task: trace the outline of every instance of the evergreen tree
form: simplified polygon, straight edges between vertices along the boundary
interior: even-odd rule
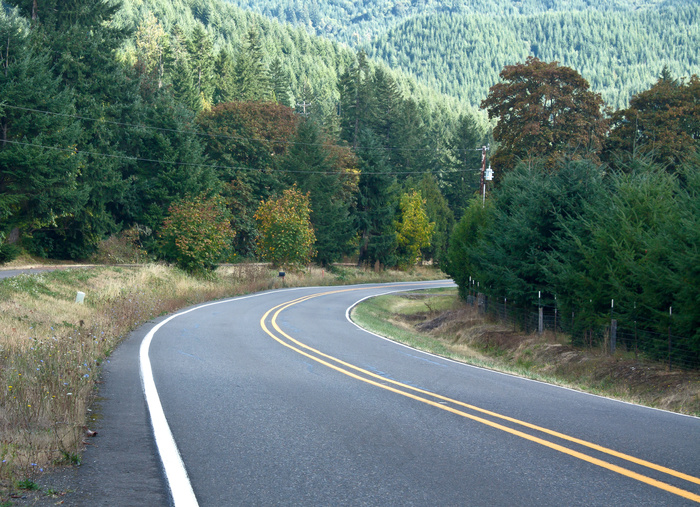
[[[299,121],[294,142],[287,152],[287,162],[283,165],[289,173],[290,180],[296,183],[299,189],[310,194],[310,204],[313,211],[311,221],[316,237],[316,260],[322,265],[327,266],[337,261],[354,250],[353,240],[355,235],[353,220],[350,213],[353,202],[349,199],[353,197],[344,193],[343,184],[344,175],[340,172],[340,168],[334,167],[332,158],[325,148],[318,125],[311,118]]]
[[[219,52],[216,59],[214,68],[215,80],[213,99],[213,103],[216,104],[223,102],[229,102],[233,100],[236,94],[235,81],[235,61],[230,51],[224,47]]]
[[[122,134],[122,130],[107,122],[138,123],[139,106],[138,81],[127,73],[114,56],[130,33],[109,23],[120,6],[107,1],[77,0],[40,0],[29,2],[22,0],[13,0],[32,21],[33,29],[51,57],[54,71],[64,84],[73,90],[77,115],[86,118],[98,118],[103,121],[82,120],[82,136],[75,145],[78,151],[86,154],[82,169],[77,175],[77,185],[88,192],[87,202],[74,213],[56,220],[55,226],[33,234],[33,247],[38,253],[59,258],[83,258],[92,253],[101,239],[118,228],[112,213],[122,202],[129,185],[122,173],[123,166],[129,164],[125,157],[132,139]]]
[[[275,58],[271,63],[269,72],[275,101],[281,104],[289,107],[293,107],[294,101],[291,91],[290,85],[290,81],[288,73],[282,66],[282,62],[279,58]]]
[[[171,79],[172,93],[176,101],[192,111],[197,112],[201,111],[203,107],[202,97],[197,88],[196,83],[196,77],[195,73],[190,65],[188,58],[180,58],[172,65],[172,75]]]
[[[473,194],[479,190],[479,171],[481,167],[481,161],[482,153],[478,149],[484,145],[484,135],[473,116],[468,114],[461,114],[457,126],[447,143],[445,170],[442,176],[443,191],[451,209],[454,213],[457,220],[459,220],[468,206]]]
[[[80,171],[84,168],[85,157],[74,151],[82,133],[79,123],[70,117],[75,113],[72,94],[52,73],[48,57],[27,33],[27,25],[12,12],[7,14],[0,9],[0,39],[3,44],[0,56],[0,87],[2,94],[0,107],[0,236],[30,241],[31,235],[57,226],[57,222],[77,212],[86,203],[87,191],[78,185]],[[51,114],[41,114],[47,110]]]
[[[370,86],[369,65],[365,52],[360,52],[357,61],[353,66],[345,70],[338,82],[338,90],[340,94],[340,109],[342,137],[352,145],[354,149],[358,149],[358,140],[361,131],[369,126],[372,96]]]
[[[144,121],[150,125],[158,125],[158,129],[150,128],[139,133],[139,143],[133,154],[142,159],[127,175],[132,182],[132,187],[117,217],[128,223],[136,223],[147,226],[154,231],[158,231],[171,204],[187,195],[197,195],[209,197],[219,191],[221,186],[214,169],[209,166],[204,154],[204,145],[197,126],[194,122],[194,112],[180,104],[175,102],[173,96],[167,93],[159,93],[144,107],[145,113]]]
[[[363,129],[358,137],[359,147],[358,152],[361,173],[358,188],[357,210],[355,215],[357,227],[360,233],[359,254],[358,263],[374,265],[378,263],[384,266],[394,266],[397,261],[396,255],[397,241],[394,225],[397,210],[396,177],[391,172],[383,149],[378,142],[370,129]]]
[[[273,97],[273,92],[268,71],[264,63],[264,55],[260,39],[256,29],[251,28],[247,33],[244,39],[242,48],[238,55],[235,68],[236,90],[235,98],[239,101],[256,101],[260,102],[269,100]]]
[[[194,74],[195,86],[201,98],[203,104],[211,104],[214,91],[214,64],[213,43],[209,35],[204,27],[201,23],[197,23],[188,40],[187,44],[190,66]]]

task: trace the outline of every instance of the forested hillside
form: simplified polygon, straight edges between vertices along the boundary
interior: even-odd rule
[[[228,0],[233,4],[274,19],[305,28],[310,33],[327,37],[364,50],[371,56],[383,59],[393,68],[411,73],[434,89],[476,106],[485,96],[489,87],[497,82],[500,69],[532,55],[547,61],[556,60],[581,72],[612,108],[625,106],[632,95],[652,85],[665,65],[677,76],[689,76],[700,70],[696,48],[700,46],[699,6],[695,3],[681,0],[651,1],[616,0],[611,2],[578,0],[574,2],[530,0],[516,2],[500,0],[425,0],[348,2],[337,0],[315,0],[311,2],[296,0]]]
[[[237,54],[243,45],[244,38],[251,28],[255,28],[259,41],[260,58],[266,67],[275,66],[275,72],[287,77],[290,95],[284,98],[284,103],[309,102],[313,101],[316,108],[322,109],[324,116],[337,109],[338,96],[336,85],[340,73],[355,60],[355,52],[347,47],[322,37],[314,37],[305,29],[275,22],[246,10],[237,8],[222,0],[124,0],[122,8],[114,15],[115,24],[122,27],[134,29],[144,25],[151,15],[155,17],[164,31],[169,34],[182,32],[189,33],[196,27],[201,27],[209,39],[214,53],[219,53],[222,49],[231,55]],[[460,107],[457,102],[407,76],[403,71],[388,71],[403,92],[426,104],[432,110],[453,110]],[[135,37],[126,40],[122,51],[123,57],[133,64],[135,57]]]
[[[328,267],[343,258],[377,269],[389,266],[409,269],[420,259],[431,259],[457,280],[462,294],[476,281],[480,291],[528,307],[538,294],[557,308],[575,313],[585,332],[609,318],[610,300],[630,323],[643,311],[651,331],[677,330],[691,366],[700,365],[700,310],[698,306],[700,232],[700,80],[661,66],[652,82],[615,111],[608,111],[600,94],[578,69],[529,56],[524,46],[518,62],[500,67],[498,80],[480,98],[492,129],[458,102],[372,60],[366,54],[214,0],[104,0],[8,0],[0,13],[0,263],[24,252],[55,259],[163,260],[196,274],[212,269],[221,261],[258,260],[297,269],[312,261]],[[530,25],[529,51],[547,52],[550,31],[572,48],[572,57],[617,68],[570,28],[580,18],[616,30],[610,40],[630,49],[615,57],[621,74],[632,76],[657,63],[653,38],[644,29],[665,24],[666,40],[691,62],[695,56],[683,45],[697,24],[697,9],[688,7],[656,22],[641,8],[638,24],[631,27],[614,13],[550,14],[512,20]],[[409,20],[428,44],[481,44],[443,15]],[[492,54],[473,51],[474,66],[493,67],[516,41],[511,31],[502,35]],[[480,169],[489,163],[496,172],[494,182],[480,181]],[[446,24],[436,40],[428,29],[434,18]],[[627,84],[612,80],[608,86],[625,98]],[[667,347],[644,346],[649,355],[662,357]],[[685,36],[672,27],[691,23]]]
[[[55,258],[83,259],[95,254],[104,240],[119,233],[161,259],[178,260],[177,233],[170,229],[187,223],[168,214],[177,212],[229,218],[232,230],[221,259],[253,258],[259,254],[260,231],[256,211],[262,200],[277,199],[289,186],[309,195],[316,240],[315,259],[325,264],[359,252],[362,262],[396,265],[412,249],[397,233],[402,196],[422,187],[431,221],[438,224],[431,243],[423,245],[425,255],[438,259],[444,253],[452,216],[443,193],[457,210],[477,181],[478,149],[486,134],[481,124],[450,100],[337,44],[212,0],[98,2],[77,0],[68,6],[58,2],[17,0],[2,14],[0,31],[3,39],[0,168],[0,238],[6,259],[18,245],[34,254]],[[458,177],[460,184],[446,191],[437,186]],[[208,214],[203,208],[218,208],[224,215]]]
[[[589,81],[593,90],[601,93],[607,104],[614,108],[625,107],[632,95],[651,86],[665,65],[675,76],[688,76],[700,72],[700,5],[689,3],[685,5],[632,11],[603,12],[598,10],[551,12],[527,16],[460,15],[446,14],[416,17],[392,29],[365,46],[369,55],[384,59],[393,67],[407,70],[435,89],[476,105],[485,97],[488,89],[498,81],[498,74],[503,67],[522,61],[530,55],[545,61],[557,61],[578,71]]]
[[[365,0],[352,2],[345,0],[226,0],[233,4],[276,20],[304,27],[311,33],[328,36],[352,46],[370,43],[389,29],[412,17],[442,13],[452,15],[471,15],[482,14],[508,17],[558,11],[580,11],[591,9],[606,11],[630,11],[641,8],[654,7],[670,3],[650,0],[578,0],[574,1],[558,0],[523,0],[515,2],[507,0]]]

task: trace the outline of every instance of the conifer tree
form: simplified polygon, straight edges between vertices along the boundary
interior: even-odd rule
[[[228,48],[224,47],[219,52],[216,58],[214,70],[215,77],[214,84],[213,104],[232,101],[236,95],[235,82],[235,61],[231,53]]]
[[[397,260],[396,255],[397,241],[394,223],[397,208],[396,185],[396,177],[392,174],[383,149],[370,129],[363,129],[360,133],[358,141],[360,148],[358,152],[361,173],[358,188],[357,210],[355,214],[357,227],[360,237],[358,263],[374,265],[378,263],[384,266],[394,266]]]
[[[122,131],[109,122],[138,123],[140,103],[137,80],[129,76],[115,56],[129,33],[109,22],[120,7],[109,1],[75,0],[39,0],[35,1],[12,0],[28,18],[32,18],[32,27],[52,61],[52,69],[65,85],[73,90],[76,113],[83,118],[99,118],[105,121],[82,120],[82,136],[75,145],[78,151],[86,153],[85,162],[77,177],[77,185],[88,191],[87,202],[73,214],[57,219],[54,227],[33,234],[33,246],[38,253],[59,258],[84,258],[95,250],[98,242],[106,235],[118,229],[112,212],[121,205],[130,183],[122,175],[123,165],[128,164],[124,154],[130,150],[129,143],[134,139],[122,135]]]
[[[300,120],[294,141],[287,153],[285,166],[291,181],[295,182],[301,191],[309,193],[312,212],[311,221],[316,237],[316,260],[322,265],[329,265],[341,259],[343,255],[348,254],[354,249],[353,240],[355,232],[351,215],[352,199],[355,196],[344,194],[343,183],[344,176],[338,168],[333,166],[330,154],[326,151],[318,125],[311,119]]]
[[[255,28],[251,28],[244,37],[243,46],[237,57],[235,69],[236,90],[235,95],[235,99],[239,101],[255,101],[260,102],[270,100],[273,94],[272,85],[270,81],[269,73],[264,63],[264,55],[259,36]]]
[[[461,114],[455,130],[447,141],[447,147],[444,164],[445,168],[442,178],[442,182],[444,194],[457,220],[459,220],[465,211],[473,195],[479,188],[479,170],[481,166],[481,159],[482,153],[477,150],[485,144],[484,135],[471,114]]]
[[[194,75],[194,79],[195,87],[201,98],[203,104],[211,104],[214,90],[214,64],[213,43],[209,34],[201,23],[197,23],[189,37],[187,44],[190,66]]]
[[[2,95],[0,102],[0,235],[14,240],[29,239],[33,234],[56,226],[57,222],[77,212],[86,203],[87,191],[78,185],[78,176],[85,163],[85,158],[74,151],[82,133],[79,123],[70,117],[75,113],[72,94],[51,72],[49,58],[27,34],[27,25],[12,12],[8,14],[0,10],[0,39],[3,43],[0,53],[0,88]]]
[[[271,63],[269,71],[275,101],[281,104],[289,107],[293,107],[294,100],[291,91],[289,73],[282,67],[282,62],[279,58],[275,58]]]

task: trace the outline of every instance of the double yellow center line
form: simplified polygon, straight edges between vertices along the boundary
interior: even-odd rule
[[[386,378],[336,358],[304,344],[285,333],[277,324],[278,315],[287,308],[317,297],[362,289],[353,288],[324,292],[302,297],[283,303],[268,310],[261,319],[260,324],[263,330],[277,342],[314,361],[360,381],[441,409],[544,446],[690,500],[700,503],[700,495],[666,483],[628,469],[525,432],[465,411],[465,409],[481,414],[569,442],[691,483],[700,485],[700,478],[689,475],[583,440],[533,424],[487,410],[450,398]],[[267,319],[275,332],[271,331],[267,325]]]

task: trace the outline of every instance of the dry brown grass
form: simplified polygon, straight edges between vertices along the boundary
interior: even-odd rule
[[[568,345],[568,336],[546,332],[542,334],[524,334],[508,326],[486,319],[475,307],[461,304],[454,308],[440,313],[424,312],[421,316],[414,313],[407,317],[396,313],[394,320],[403,322],[401,327],[409,326],[416,332],[426,333],[442,342],[454,356],[502,370],[645,405],[686,414],[700,415],[700,371],[668,370],[665,364],[636,359],[631,355],[620,352],[615,355],[606,354],[599,349],[581,349]]]
[[[30,478],[52,464],[80,460],[87,409],[94,393],[100,365],[129,332],[152,318],[201,302],[285,286],[307,286],[436,278],[441,275],[433,269],[419,269],[409,273],[340,268],[333,273],[314,267],[288,273],[283,281],[264,264],[222,266],[208,278],[193,278],[178,270],[162,265],[147,265],[135,267],[101,267],[61,270],[0,280],[0,460],[0,484],[9,487],[18,480]],[[19,259],[14,268],[36,266],[33,259]],[[75,303],[77,290],[86,293],[84,305]]]

